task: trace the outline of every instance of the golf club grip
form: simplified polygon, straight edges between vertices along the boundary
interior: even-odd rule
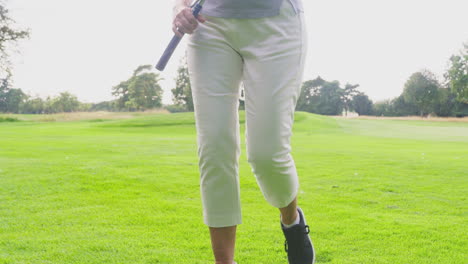
[[[163,71],[176,48],[180,42],[182,38],[176,35],[175,34],[166,48],[164,52],[156,66],[156,69],[160,70],[158,71]]]
[[[159,71],[163,71],[176,48],[180,42],[182,38],[176,35],[174,35],[164,52],[156,66],[156,67]],[[193,17],[197,17],[201,10],[202,9],[202,5],[198,4],[193,8]]]

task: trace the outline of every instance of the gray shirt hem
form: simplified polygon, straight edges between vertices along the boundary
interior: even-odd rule
[[[203,15],[215,17],[230,18],[259,18],[279,15],[280,11],[279,9],[267,10],[249,10],[248,12],[244,11],[240,12],[239,10],[225,10],[227,9],[219,10],[208,10],[204,11],[202,8],[201,14]]]

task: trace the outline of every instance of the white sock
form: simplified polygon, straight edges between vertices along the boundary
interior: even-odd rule
[[[286,229],[298,224],[299,224],[300,220],[299,212],[298,211],[297,216],[294,222],[288,225],[286,223],[285,225],[283,221],[282,223],[283,225]],[[282,219],[281,220],[282,222]]]

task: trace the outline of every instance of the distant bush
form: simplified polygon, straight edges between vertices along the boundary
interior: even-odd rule
[[[454,116],[459,117],[464,117],[468,116],[468,104],[461,103],[457,103],[457,104],[453,112],[454,112]]]
[[[168,105],[164,106],[165,109],[172,113],[183,112],[189,112],[185,106],[181,105]]]
[[[0,117],[0,122],[16,122],[20,121],[19,119],[10,117]]]

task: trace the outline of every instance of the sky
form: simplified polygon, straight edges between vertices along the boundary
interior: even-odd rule
[[[21,52],[12,54],[14,87],[19,88],[33,96],[54,96],[67,90],[84,102],[96,102],[115,99],[111,93],[112,87],[129,78],[139,65],[156,63],[173,34],[171,30],[173,0],[4,0],[19,28],[30,28],[31,38],[21,41],[17,49]],[[341,83],[360,84],[359,90],[365,93],[374,101],[394,98],[401,94],[406,81],[412,73],[425,69],[432,71],[441,78],[447,67],[450,56],[459,52],[468,40],[468,0],[303,0],[309,45],[307,55],[304,81],[320,76],[328,81],[337,80]],[[176,70],[185,52],[185,37],[164,72],[159,74],[163,79],[160,83],[164,90],[163,104],[170,104],[172,99],[171,90],[175,85]]]

